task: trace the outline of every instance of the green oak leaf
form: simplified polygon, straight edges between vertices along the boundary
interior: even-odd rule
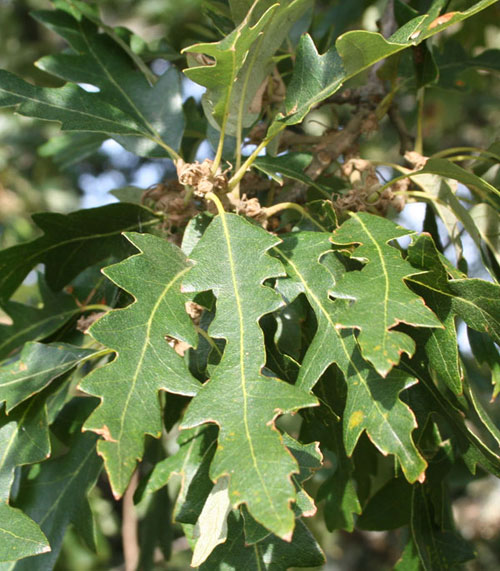
[[[420,272],[403,259],[399,251],[387,242],[413,233],[386,219],[365,213],[356,213],[333,233],[331,240],[338,245],[360,244],[350,256],[367,263],[362,270],[348,272],[336,283],[330,292],[336,297],[355,301],[336,315],[336,326],[343,328],[355,328],[360,330],[358,341],[364,358],[371,362],[379,373],[384,377],[398,363],[403,352],[411,356],[415,349],[415,341],[407,334],[391,329],[401,322],[418,327],[442,327],[440,322],[419,296],[412,292],[405,284],[405,279]]]
[[[84,361],[96,355],[97,350],[77,347],[63,343],[44,344],[40,343],[26,343],[23,348],[18,359],[12,363],[0,367],[0,403],[6,402],[6,414],[24,401],[42,390],[56,378],[62,375]]]
[[[425,571],[452,569],[475,557],[474,551],[454,529],[447,528],[440,520],[442,516],[432,496],[436,493],[427,485],[416,484],[413,490],[411,510],[411,529],[416,549],[422,566]]]
[[[315,405],[316,399],[296,387],[272,377],[263,376],[261,372],[265,362],[264,336],[258,322],[262,316],[279,308],[282,302],[277,294],[270,288],[262,285],[265,280],[283,274],[281,264],[266,252],[279,241],[262,229],[233,214],[220,213],[211,223],[190,255],[195,264],[183,281],[183,289],[190,292],[212,291],[217,299],[216,314],[208,330],[211,337],[226,339],[227,343],[220,363],[189,405],[181,426],[187,428],[210,422],[219,425],[218,447],[211,465],[210,476],[213,482],[226,475],[230,475],[229,494],[233,507],[244,503],[257,521],[279,537],[291,538],[295,520],[290,504],[296,499],[291,474],[298,471],[297,463],[285,447],[279,434],[274,428],[274,419],[280,414]]]
[[[59,555],[66,529],[70,523],[74,525],[79,534],[90,548],[95,549],[93,518],[87,498],[88,493],[94,486],[102,467],[102,461],[96,453],[97,435],[81,432],[81,424],[83,419],[96,404],[94,399],[77,397],[63,409],[56,423],[66,427],[58,426],[58,433],[69,446],[69,451],[63,455],[43,463],[36,475],[29,477],[23,482],[17,503],[20,508],[37,522],[50,542],[51,551],[39,556],[25,559],[16,563],[11,569],[18,571],[42,571],[53,568]],[[69,419],[60,420],[67,415]]]
[[[196,44],[182,50],[188,53],[189,68],[183,71],[189,78],[207,88],[203,103],[206,115],[213,118],[219,129],[223,126],[226,134],[235,135],[244,127],[250,127],[261,113],[262,96],[267,85],[268,77],[273,67],[272,57],[281,46],[295,22],[299,19],[312,4],[311,0],[260,0],[244,8],[245,15],[235,30],[219,42]],[[190,54],[203,54],[216,60],[201,66],[199,60]],[[243,14],[239,9],[238,14]]]
[[[59,88],[38,87],[26,82],[8,71],[0,70],[0,108],[9,107],[16,107],[16,112],[22,115],[61,123],[61,129],[69,131],[86,131],[102,133],[112,136],[117,134],[139,136],[141,132],[141,127],[134,118],[108,103],[95,93],[89,93],[77,85],[69,84]]]
[[[500,352],[490,337],[485,334],[477,332],[470,328],[467,328],[468,337],[472,352],[478,363],[485,365],[489,370],[491,374],[491,380],[493,387],[492,400],[496,399],[496,398],[500,392]]]
[[[372,530],[384,530],[395,529],[408,524],[410,519],[411,511],[412,487],[405,479],[400,477],[391,479],[385,484],[372,496],[364,507],[363,512],[358,519],[356,524],[359,529]]]
[[[298,520],[291,542],[287,542],[271,534],[257,544],[246,546],[242,514],[231,512],[228,518],[228,536],[225,544],[217,546],[205,563],[200,566],[200,571],[213,571],[223,569],[230,571],[260,571],[264,570],[279,571],[293,567],[311,567],[323,565],[325,561],[323,553],[316,541],[302,521]]]
[[[111,255],[124,256],[127,252],[127,244],[121,235],[122,232],[143,228],[156,224],[158,220],[150,210],[139,205],[119,203],[96,208],[81,210],[65,215],[57,213],[39,213],[33,215],[33,220],[45,234],[29,242],[13,246],[0,252],[0,301],[5,301],[18,287],[32,268],[41,262],[46,265],[46,281],[52,289],[59,289],[65,285],[85,268]]]
[[[184,70],[185,75],[197,83],[208,88],[203,100],[206,113],[209,118],[213,116],[215,124],[228,130],[228,134],[236,134],[234,113],[236,104],[236,115],[238,102],[244,94],[240,93],[240,97],[233,99],[233,94],[236,90],[236,81],[242,82],[241,73],[246,61],[254,59],[249,54],[253,46],[269,23],[278,4],[274,4],[262,15],[258,22],[251,26],[252,11],[250,11],[238,27],[230,34],[218,42],[196,44],[182,50],[188,53],[188,68]],[[199,60],[192,54],[202,54],[216,60],[206,64],[200,65]]]
[[[430,237],[424,236],[408,249],[409,258],[415,266],[429,271],[412,276],[408,280],[425,288],[432,291],[432,295],[447,298],[447,303],[451,304],[451,310],[465,321],[469,327],[477,331],[488,334],[496,344],[500,342],[500,285],[477,278],[460,278],[448,280],[443,263]]]
[[[167,485],[172,476],[177,475],[182,476],[181,487],[176,502],[174,513],[175,520],[184,523],[195,524],[201,512],[206,499],[213,485],[208,475],[211,460],[215,451],[217,433],[214,426],[204,426],[181,431],[178,438],[179,450],[174,454],[156,464],[148,480],[144,493],[149,494],[153,493]]]
[[[408,247],[408,259],[413,266],[428,271],[416,277],[420,284],[425,283],[427,287],[418,287],[417,291],[423,296],[428,306],[435,312],[445,329],[438,328],[429,330],[428,337],[424,342],[425,351],[429,360],[429,364],[450,389],[457,395],[462,393],[462,375],[455,322],[455,313],[452,307],[451,291],[448,285],[447,273],[441,262],[438,251],[430,235],[422,234]]]
[[[38,284],[40,295],[39,303],[35,305],[27,305],[13,301],[7,301],[1,305],[2,310],[7,314],[12,321],[11,325],[0,323],[0,360],[6,358],[15,350],[28,341],[43,339],[56,331],[69,320],[82,312],[82,308],[78,306],[74,298],[64,293],[54,293],[47,286],[42,276],[40,274]]]
[[[141,72],[135,69],[134,62],[116,41],[105,33],[99,33],[97,25],[83,17],[76,19],[67,12],[59,10],[33,12],[33,17],[65,39],[71,47],[72,51],[43,57],[37,62],[37,66],[47,72],[73,83],[87,83],[100,88],[99,96],[124,113],[132,117],[140,128],[142,136],[113,136],[117,141],[130,151],[141,156],[168,157],[164,146],[178,151],[181,142],[184,125],[180,87],[180,74],[173,66],[163,74],[153,86],[148,81]]]
[[[45,398],[38,396],[21,405],[8,416],[2,411],[0,415],[0,561],[11,561],[50,551],[50,547],[45,536],[33,520],[20,510],[9,505],[9,499],[14,478],[15,467],[43,461],[50,455],[50,446]]]
[[[73,132],[59,135],[52,138],[42,145],[38,147],[38,154],[43,157],[52,157],[53,161],[63,170],[83,160],[97,152],[107,137],[101,133],[83,132]]]
[[[461,21],[494,4],[496,0],[480,0],[466,10],[453,12],[450,18],[438,24],[431,15],[420,15],[407,22],[388,39],[378,33],[359,30],[346,32],[337,39],[335,44],[323,55],[319,54],[311,37],[307,34],[303,36],[297,50],[294,71],[287,92],[285,103],[285,114],[278,114],[268,131],[268,136],[274,136],[287,125],[293,125],[301,122],[312,107],[332,95],[348,80],[377,62],[411,46],[417,45],[429,37],[443,30],[454,23]]]
[[[180,249],[160,238],[149,234],[127,233],[126,237],[141,253],[105,269],[104,274],[116,284],[134,296],[136,301],[127,307],[109,312],[91,327],[90,332],[97,341],[116,351],[116,358],[105,366],[93,371],[81,382],[80,387],[84,392],[100,397],[102,402],[85,423],[84,428],[96,432],[105,438],[97,443],[99,454],[103,457],[114,495],[119,497],[124,493],[137,462],[143,455],[145,433],[159,438],[162,428],[158,391],[165,390],[184,395],[195,395],[200,385],[189,373],[186,363],[167,342],[166,336],[170,336],[194,346],[197,340],[195,330],[184,308],[186,297],[180,292],[180,281],[189,268]]]
[[[301,293],[305,294],[315,313],[318,321],[317,331],[303,360],[296,386],[310,391],[331,363],[336,363],[344,375],[347,383],[347,399],[343,422],[344,442],[347,454],[351,455],[361,435],[365,430],[373,443],[384,454],[394,454],[400,462],[406,478],[411,482],[417,480],[426,468],[426,463],[412,441],[411,433],[416,426],[415,418],[410,408],[399,399],[399,393],[417,383],[416,379],[401,370],[392,370],[385,379],[362,357],[352,331],[340,331],[336,326],[338,315],[342,313],[346,305],[343,300],[330,301],[328,293],[334,286],[334,274],[340,279],[345,270],[343,264],[331,254],[325,258],[331,258],[328,265],[319,262],[324,254],[331,251],[330,234],[315,232],[303,232],[285,236],[283,243],[272,251],[283,261],[289,278],[279,280],[277,287],[288,302]]]

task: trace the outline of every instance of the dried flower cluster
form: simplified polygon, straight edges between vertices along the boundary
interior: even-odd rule
[[[181,228],[185,227],[189,220],[196,215],[198,211],[192,201],[186,200],[187,192],[185,188],[176,181],[170,181],[154,185],[147,189],[142,195],[141,199],[142,203],[149,205],[156,210],[163,212],[167,215],[167,221],[169,229],[173,227],[177,228]]]
[[[377,176],[374,165],[369,161],[355,157],[347,159],[342,168],[342,173],[348,180],[351,186],[347,193],[337,198],[332,202],[338,212],[349,211],[367,211],[385,216],[390,206],[400,213],[405,205],[405,197],[399,192],[407,190],[409,183],[409,179],[397,181],[391,186],[380,191],[382,186]]]
[[[191,187],[196,195],[202,197],[210,192],[221,193],[226,193],[228,186],[228,180],[226,175],[219,167],[215,173],[213,171],[213,161],[207,158],[201,163],[197,161],[193,163],[186,163],[181,158],[176,161],[177,174],[180,185]]]

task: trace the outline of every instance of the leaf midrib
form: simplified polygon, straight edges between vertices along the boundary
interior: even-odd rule
[[[243,417],[245,432],[250,449],[253,464],[262,486],[264,490],[270,506],[278,520],[282,519],[276,510],[272,497],[263,478],[258,465],[253,442],[249,428],[248,417],[248,409],[245,368],[243,356],[244,354],[244,321],[241,301],[236,276],[235,266],[231,244],[230,235],[227,223],[225,211],[221,211],[220,216],[227,248],[229,264],[234,295],[237,307],[240,335],[239,360],[240,364],[241,386],[243,397]]]

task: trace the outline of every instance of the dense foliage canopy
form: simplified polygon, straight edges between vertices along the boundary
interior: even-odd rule
[[[34,0],[30,41],[22,43],[26,16],[4,7],[0,80],[1,133],[5,143],[0,149],[0,514],[0,569],[108,569],[125,561],[126,570],[189,566],[207,570],[250,570],[319,567],[335,557],[334,541],[345,548],[344,568],[386,568],[432,571],[457,568],[478,556],[494,561],[500,549],[480,535],[457,529],[452,510],[472,482],[492,482],[500,476],[500,416],[495,398],[500,391],[500,198],[499,85],[498,4],[493,0],[408,1],[210,0],[173,3],[135,3]],[[78,210],[75,186],[88,192],[104,175],[116,183],[109,203]],[[385,553],[378,553],[368,531],[385,531]],[[117,500],[121,500],[122,546],[117,545]],[[154,173],[151,187],[141,186],[139,173]]]

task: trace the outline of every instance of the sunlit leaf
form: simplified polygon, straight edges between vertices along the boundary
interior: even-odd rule
[[[103,457],[114,494],[118,497],[122,495],[143,452],[145,433],[158,438],[162,430],[158,391],[165,390],[190,396],[197,392],[199,384],[190,374],[184,361],[167,342],[166,335],[196,345],[195,330],[184,308],[186,298],[180,291],[180,282],[189,268],[180,249],[155,236],[130,233],[126,237],[141,253],[105,269],[105,274],[115,283],[133,295],[136,301],[126,308],[112,311],[96,322],[90,330],[93,337],[102,344],[116,351],[116,357],[111,363],[92,372],[81,382],[80,387],[85,392],[100,397],[102,402],[85,423],[85,429],[94,431],[105,438],[97,443],[99,454]]]
[[[258,323],[261,316],[275,310],[282,304],[279,296],[270,288],[263,285],[264,280],[283,273],[282,267],[276,259],[270,257],[267,252],[278,240],[240,217],[230,214],[220,214],[210,225],[190,256],[195,264],[186,277],[183,287],[186,291],[200,292],[212,290],[217,299],[216,316],[209,329],[209,334],[216,338],[225,338],[227,342],[221,362],[190,404],[181,426],[192,427],[208,422],[215,422],[219,427],[218,447],[211,465],[210,475],[213,481],[224,475],[230,475],[229,493],[233,507],[245,503],[255,519],[278,536],[290,538],[294,525],[294,515],[289,504],[296,498],[290,474],[298,471],[297,463],[286,449],[277,431],[273,430],[273,422],[277,415],[315,404],[315,399],[299,389],[275,378],[262,376],[261,370],[265,362],[264,338]]]

